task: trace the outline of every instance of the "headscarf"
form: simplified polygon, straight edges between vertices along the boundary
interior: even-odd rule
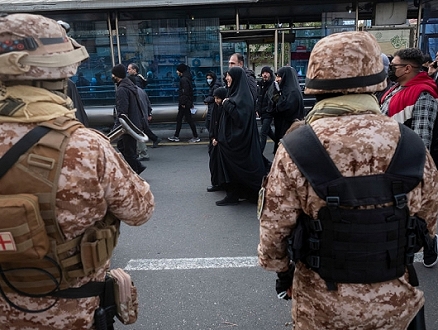
[[[232,80],[231,86],[229,88],[228,98],[233,102],[234,102],[239,110],[245,108],[245,109],[249,106],[252,112],[254,105],[252,99],[252,95],[249,86],[247,77],[244,70],[240,67],[233,67],[229,69],[228,74],[231,76]]]
[[[278,69],[277,76],[281,77],[281,81],[279,84],[281,91],[281,96],[276,105],[277,111],[283,113],[285,117],[293,117],[293,119],[302,119],[304,115],[304,102],[296,71],[295,69],[289,66],[285,66]]]

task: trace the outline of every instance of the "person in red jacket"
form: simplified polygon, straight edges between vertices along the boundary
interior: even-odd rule
[[[408,48],[396,52],[393,59],[389,65],[388,78],[397,83],[382,96],[381,111],[399,122],[404,124],[409,127],[417,133],[423,141],[426,147],[430,152],[435,164],[438,165],[438,127],[437,123],[438,103],[438,89],[435,82],[427,73],[422,70],[422,65],[424,62],[424,56],[420,49],[416,48]],[[432,267],[438,263],[437,244],[437,235],[433,239],[429,240],[424,248],[424,254],[423,265],[428,268]]]

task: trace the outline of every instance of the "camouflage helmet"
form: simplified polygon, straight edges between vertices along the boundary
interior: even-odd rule
[[[0,81],[29,80],[56,80],[70,77],[75,75],[80,62],[88,58],[88,54],[85,48],[72,39],[68,37],[64,28],[54,20],[38,15],[20,13],[0,16]]]
[[[315,45],[310,55],[307,73],[304,94],[311,94],[340,93],[370,93],[382,90],[386,87],[386,79],[387,75],[384,69],[381,57],[381,50],[374,36],[367,32],[361,31],[355,32],[345,32],[333,34],[322,39]]]

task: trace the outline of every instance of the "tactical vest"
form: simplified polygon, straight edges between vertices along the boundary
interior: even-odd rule
[[[24,193],[30,196],[37,196],[41,216],[44,222],[44,227],[30,239],[22,239],[20,235],[29,230],[23,226],[12,226],[4,229],[0,221],[0,289],[5,292],[13,292],[32,297],[43,297],[57,294],[62,297],[62,290],[69,288],[80,278],[95,272],[109,260],[118,238],[120,221],[108,213],[104,219],[86,230],[82,235],[70,240],[65,238],[56,219],[56,193],[66,147],[71,134],[78,128],[83,126],[79,121],[63,117],[40,124],[51,130],[25,153],[18,160],[0,180],[0,197],[7,198],[16,194]],[[9,233],[15,238],[17,246],[24,247],[40,246],[40,250],[36,249],[33,258],[22,257],[17,259],[15,252],[7,249],[1,238],[7,237],[5,233]],[[48,250],[46,254],[45,249],[44,234],[48,239]],[[75,298],[91,296],[80,292]],[[0,214],[0,218],[5,215]]]
[[[320,275],[326,282],[329,289],[336,289],[336,283],[376,283],[395,279],[403,275],[407,266],[411,277],[413,258],[418,246],[415,229],[418,218],[410,217],[407,202],[407,194],[422,181],[425,161],[425,146],[415,132],[400,124],[401,136],[393,157],[385,173],[365,176],[343,177],[314,132],[309,125],[298,128],[285,136],[281,141],[293,161],[320,198],[326,201],[326,205],[319,210],[317,220],[307,215],[299,217],[297,227],[291,235],[290,246],[294,261],[300,260]],[[416,277],[412,272],[413,283]]]

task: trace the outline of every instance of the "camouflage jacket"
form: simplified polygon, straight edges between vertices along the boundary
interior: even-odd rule
[[[98,132],[85,128],[79,128],[72,135],[66,150],[58,186],[56,198],[57,210],[57,218],[63,233],[69,239],[79,236],[89,227],[97,221],[102,220],[108,209],[123,222],[131,226],[138,226],[144,223],[151,217],[154,207],[154,198],[150,190],[150,185],[132,171],[130,167],[111,145],[108,140]],[[0,328],[13,330],[34,329],[68,329],[73,330],[93,328],[94,312],[99,304],[99,297],[78,299],[60,299],[55,306],[45,312],[32,314],[24,313],[10,307],[4,300],[0,297]],[[27,132],[34,126],[33,124],[15,123],[1,123],[0,128],[0,157]],[[9,298],[18,305],[31,309],[41,309],[54,299],[38,298],[30,298],[13,294],[8,294]],[[109,261],[106,266],[102,268],[96,273],[80,279],[75,286],[80,286],[92,280],[103,281],[109,265]],[[122,234],[119,239],[124,239]]]
[[[316,272],[309,269],[302,263],[297,263],[292,290],[292,316],[296,330],[323,329],[406,329],[410,321],[424,304],[423,292],[409,284],[407,274],[398,279],[374,284],[338,284],[338,291],[328,291],[325,283]],[[260,219],[260,243],[258,247],[259,264],[265,269],[278,272],[287,270],[289,259],[287,253],[286,239],[294,228],[299,215],[303,212],[316,218],[318,211],[326,203],[319,198],[293,162],[284,148],[280,145],[273,162],[271,171],[264,183],[265,193]],[[360,114],[318,119],[311,123],[313,129],[342,174],[346,176],[355,176],[377,174],[385,171],[395,150],[400,135],[397,123],[389,118],[376,114]],[[410,212],[426,220],[430,234],[436,233],[438,206],[438,173],[428,152],[425,165],[423,182],[408,194]]]

